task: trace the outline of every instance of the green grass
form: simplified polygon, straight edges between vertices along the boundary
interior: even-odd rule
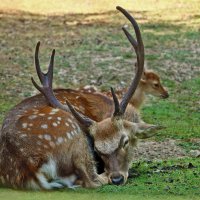
[[[194,161],[193,159],[178,159],[174,160],[162,161],[162,160],[151,162],[153,161],[142,161],[133,163],[132,170],[130,173],[132,176],[132,178],[128,180],[127,184],[123,187],[114,186],[108,185],[110,186],[105,186],[97,190],[97,192],[108,193],[113,193],[139,195],[145,194],[146,195],[167,195],[167,194],[188,196],[200,195],[200,174],[199,170],[200,168],[200,164],[198,160]]]
[[[200,129],[200,122],[199,124],[200,114],[199,108],[196,104],[199,100],[199,91],[200,79],[196,78],[191,80],[185,81],[170,90],[171,97],[169,97],[174,99],[172,100],[164,100],[159,101],[155,100],[147,107],[143,108],[143,115],[145,120],[155,124],[159,122],[162,125],[167,128],[160,131],[157,138],[162,138],[162,139],[166,138],[185,139],[199,137]]]
[[[140,161],[134,162],[130,173],[132,177],[130,178],[125,186],[118,186],[108,185],[101,187],[97,189],[81,189],[71,190],[67,189],[58,191],[46,192],[16,191],[16,190],[0,188],[0,198],[5,199],[11,199],[15,198],[16,200],[21,198],[28,199],[44,199],[42,198],[49,199],[57,198],[62,199],[66,198],[81,199],[91,198],[98,199],[125,199],[146,199],[144,198],[152,199],[160,199],[164,198],[169,199],[198,199],[200,192],[200,165],[199,160],[196,160],[189,158],[185,159],[166,160],[153,161]]]
[[[34,67],[33,56],[35,46],[37,41],[41,41],[40,59],[43,70],[47,68],[51,49],[56,48],[54,87],[69,87],[74,88],[84,85],[93,83],[103,90],[108,90],[111,86],[115,87],[128,85],[132,77],[135,57],[128,42],[122,32],[121,27],[126,21],[115,9],[116,0],[108,5],[103,1],[95,4],[94,9],[85,5],[70,7],[69,1],[63,1],[59,0],[60,6],[49,4],[45,1],[38,3],[39,0],[31,1],[23,0],[24,4],[17,4],[18,0],[14,0],[12,4],[5,3],[10,0],[5,0],[0,6],[1,18],[0,23],[0,35],[1,39],[0,58],[0,125],[9,109],[28,96],[34,95],[36,91],[30,81],[30,76],[36,76]],[[193,138],[200,138],[200,59],[199,55],[200,51],[200,29],[199,0],[170,0],[147,0],[130,3],[122,3],[123,7],[129,8],[139,23],[144,41],[147,66],[160,74],[163,84],[169,89],[170,97],[164,101],[157,98],[150,98],[142,110],[142,114],[144,121],[165,126],[153,139],[158,140],[164,140],[168,138],[181,139],[178,144],[188,152],[192,149],[200,150],[200,142],[194,142]],[[108,185],[95,190],[80,189],[75,191],[65,190],[49,192],[32,192],[18,191],[0,188],[0,199],[84,199],[88,198],[103,199],[198,199],[200,184],[199,175],[200,167],[199,160],[194,158],[188,159],[151,162],[139,161],[133,164],[132,171],[136,174],[134,178],[129,179],[128,183],[124,186],[117,187]],[[1,9],[9,5],[17,9],[33,12],[31,13],[18,11],[10,12]],[[189,162],[193,164],[195,168],[188,169]],[[162,168],[167,166],[169,170],[162,173]],[[63,13],[44,15],[54,11]],[[101,78],[102,84],[97,83],[97,78]],[[79,13],[84,9],[84,14]]]
[[[13,199],[18,200],[24,199],[29,200],[38,200],[36,199],[45,200],[47,199],[50,200],[58,199],[61,200],[71,199],[76,200],[86,200],[90,199],[101,200],[103,199],[108,200],[125,200],[123,199],[130,200],[139,200],[137,199],[144,200],[146,199],[151,200],[159,200],[163,198],[163,196],[161,195],[140,195],[117,194],[106,194],[94,193],[90,194],[86,193],[72,192],[67,191],[57,192],[19,192],[11,190],[5,190],[0,193],[0,196],[2,199],[9,200]],[[166,195],[165,198],[167,200],[172,200],[170,199],[177,200],[197,200],[200,198],[197,196],[193,195],[189,197],[187,196],[182,196]]]

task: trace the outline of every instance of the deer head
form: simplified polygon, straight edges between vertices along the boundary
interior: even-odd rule
[[[164,99],[169,97],[168,91],[163,87],[161,83],[160,78],[156,73],[150,70],[145,70],[143,73],[142,78],[140,82],[140,85],[143,89],[146,94],[150,94],[156,96],[158,96]]]
[[[116,8],[125,15],[132,24],[134,28],[137,40],[134,39],[131,35],[124,27],[122,28],[125,34],[132,45],[133,46],[137,56],[137,71],[135,76],[128,90],[125,94],[120,103],[113,89],[111,88],[112,95],[114,104],[114,111],[112,116],[99,122],[96,122],[80,113],[66,100],[66,105],[60,103],[56,98],[54,94],[52,89],[53,69],[53,64],[54,60],[55,50],[53,50],[49,67],[47,74],[42,73],[40,67],[39,63],[38,54],[40,43],[37,44],[35,54],[35,60],[36,70],[43,87],[38,86],[32,77],[32,81],[34,85],[45,97],[48,103],[53,107],[58,108],[62,110],[67,112],[70,110],[73,115],[74,116],[85,135],[93,140],[94,145],[94,149],[100,157],[101,157],[105,164],[105,171],[110,183],[118,185],[126,182],[128,176],[128,172],[129,166],[131,159],[133,145],[130,144],[135,141],[135,137],[140,137],[142,133],[151,131],[157,128],[156,126],[146,124],[142,123],[135,123],[128,121],[124,119],[124,114],[126,110],[128,103],[135,91],[143,73],[144,63],[144,48],[142,40],[140,31],[138,25],[135,20],[127,11],[120,7]]]

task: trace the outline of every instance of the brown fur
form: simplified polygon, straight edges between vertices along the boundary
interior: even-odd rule
[[[58,109],[57,112],[51,115],[52,108],[47,105],[43,97],[40,95],[25,100],[9,112],[3,124],[0,139],[0,183],[10,187],[21,188],[27,188],[36,189],[40,188],[45,189],[53,189],[51,188],[45,188],[37,178],[36,174],[40,173],[40,168],[50,160],[48,159],[52,159],[56,162],[57,168],[57,177],[66,177],[72,174],[76,174],[77,179],[81,180],[83,187],[95,187],[100,185],[103,179],[102,179],[97,175],[94,161],[89,149],[88,144],[84,135],[77,124],[71,113],[68,113]],[[51,182],[53,178],[43,174],[47,179],[47,181]],[[71,134],[69,139],[65,133],[69,133],[74,130],[74,135]],[[58,116],[60,120],[56,127],[51,124],[58,122]],[[42,125],[48,125],[47,129],[45,126],[41,129]],[[66,127],[65,122],[70,125]],[[81,147],[82,148],[77,148],[77,144]],[[69,118],[72,122],[72,123],[68,121]],[[52,117],[52,120],[47,118]]]
[[[94,147],[105,164],[105,174],[97,175],[95,164],[84,133],[80,129],[76,121],[71,113],[65,112],[59,109],[54,109],[48,106],[45,99],[42,95],[37,95],[23,101],[9,112],[3,123],[0,139],[0,182],[5,185],[12,187],[25,188],[32,188],[52,189],[50,186],[46,187],[42,184],[37,175],[46,177],[49,185],[54,178],[44,172],[40,172],[42,167],[52,159],[57,164],[57,176],[64,178],[74,174],[76,175],[76,182],[81,184],[84,187],[95,187],[109,182],[112,183],[113,177],[123,177],[123,183],[127,182],[128,168],[132,159],[132,152],[137,140],[136,134],[140,134],[139,125],[122,119],[116,119],[112,117],[104,119],[99,118],[100,122],[95,122],[90,128],[90,133],[94,139]],[[76,91],[71,91],[67,93],[67,90],[55,90],[57,98],[63,100],[68,97],[67,94],[71,97],[77,95]],[[74,98],[78,101],[71,101],[79,109],[79,101],[85,101],[83,108],[87,108],[90,102],[86,100],[84,95],[78,94],[79,98]],[[102,112],[104,117],[111,113],[105,113],[101,111],[109,111],[102,103],[101,109],[96,103],[97,112]],[[123,139],[125,136],[130,144],[124,148]],[[98,95],[103,100],[107,98],[109,110],[111,101],[109,98]],[[83,110],[87,115],[87,109]],[[70,138],[67,134],[70,133]]]

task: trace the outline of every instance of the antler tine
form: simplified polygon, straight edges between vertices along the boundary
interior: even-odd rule
[[[124,15],[131,23],[132,24],[135,31],[136,36],[138,45],[138,49],[139,48],[141,52],[139,53],[143,53],[143,59],[144,57],[144,47],[142,38],[139,27],[136,21],[126,10],[119,6],[118,6],[115,8],[124,14]]]
[[[55,50],[56,49],[53,49],[50,61],[48,69],[47,76],[50,82],[49,83],[50,87],[52,88],[53,73],[54,62]]]
[[[39,52],[40,42],[38,42],[35,49],[35,65],[38,77],[39,77],[41,84],[42,82],[42,81],[44,77],[44,75],[41,70],[38,56]]]
[[[115,109],[114,114],[113,112],[113,116],[118,116],[122,115],[120,108],[119,102],[117,97],[115,93],[113,88],[111,86],[111,93],[113,98]]]
[[[132,45],[137,55],[138,55],[138,43],[137,42],[131,35],[125,27],[122,27],[122,29],[124,32],[127,38]]]
[[[121,114],[125,114],[124,113],[128,104],[138,85],[142,75],[144,68],[144,47],[140,31],[139,27],[137,23],[133,17],[124,9],[118,6],[116,8],[121,12],[123,13],[126,18],[130,21],[133,26],[137,40],[137,41],[133,38],[129,32],[125,29],[125,27],[122,28],[127,38],[134,48],[135,51],[137,56],[137,65],[136,74],[128,90],[125,94],[120,104],[120,108]]]
[[[31,76],[31,79],[33,84],[45,97],[49,104],[53,107],[57,107],[63,110],[68,111],[69,111],[68,107],[60,103],[56,98],[53,92],[52,86],[53,74],[54,58],[55,54],[55,50],[52,51],[50,62],[48,69],[48,72],[44,74],[41,70],[38,56],[39,52],[40,42],[38,42],[36,46],[35,53],[35,65],[37,73],[38,76],[42,85],[42,87],[39,86]]]
[[[73,115],[77,120],[80,124],[81,125],[85,124],[84,125],[83,129],[84,128],[88,128],[92,125],[94,121],[87,117],[82,115],[74,109],[74,108],[67,99],[66,102],[70,110]]]
[[[36,46],[35,55],[35,65],[38,77],[39,77],[41,83],[47,87],[50,86],[52,88],[53,73],[54,61],[55,53],[55,49],[53,49],[51,56],[49,65],[47,73],[43,73],[41,70],[40,64],[39,61],[39,52],[40,42],[38,42]]]

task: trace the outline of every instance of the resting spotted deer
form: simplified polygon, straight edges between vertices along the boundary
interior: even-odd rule
[[[66,97],[66,104],[58,100],[59,92],[52,89],[53,69],[55,50],[53,50],[50,61],[48,72],[45,74],[41,71],[38,56],[40,43],[37,44],[35,52],[35,64],[38,76],[42,84],[41,88],[32,78],[33,85],[44,95],[40,94],[26,99],[12,109],[8,114],[4,120],[0,135],[0,184],[11,187],[30,189],[49,189],[66,187],[75,187],[76,183],[84,187],[96,187],[102,184],[110,183],[118,185],[126,182],[128,175],[129,165],[132,159],[132,154],[135,143],[138,137],[144,137],[149,131],[156,130],[157,126],[141,123],[135,123],[125,119],[125,112],[129,102],[137,87],[142,75],[144,64],[143,60],[144,50],[139,28],[135,20],[121,7],[116,7],[122,12],[127,14],[129,19],[132,23],[136,33],[137,41],[132,37],[128,31],[124,28],[123,29],[128,39],[134,47],[137,57],[137,72],[128,90],[122,99],[120,104],[113,89],[111,89],[114,109],[112,115],[97,122],[75,109]],[[96,166],[93,155],[94,150],[99,155],[105,164],[105,174],[98,175],[96,171]],[[92,142],[93,146],[89,146]]]
[[[169,96],[168,91],[163,86],[161,83],[159,75],[156,73],[154,71],[145,69],[143,73],[142,77],[134,94],[129,102],[132,106],[138,110],[140,109],[143,104],[145,100],[146,95],[151,95],[160,97],[164,99],[168,98]],[[80,90],[83,92],[94,93],[94,94],[99,93],[97,88],[96,87],[87,85],[87,86],[84,87],[79,89]],[[123,93],[127,91],[127,88],[123,88],[125,89],[120,89],[116,91],[118,98],[122,98],[123,94]],[[111,93],[109,92],[103,92],[106,96],[111,97],[112,97]]]

